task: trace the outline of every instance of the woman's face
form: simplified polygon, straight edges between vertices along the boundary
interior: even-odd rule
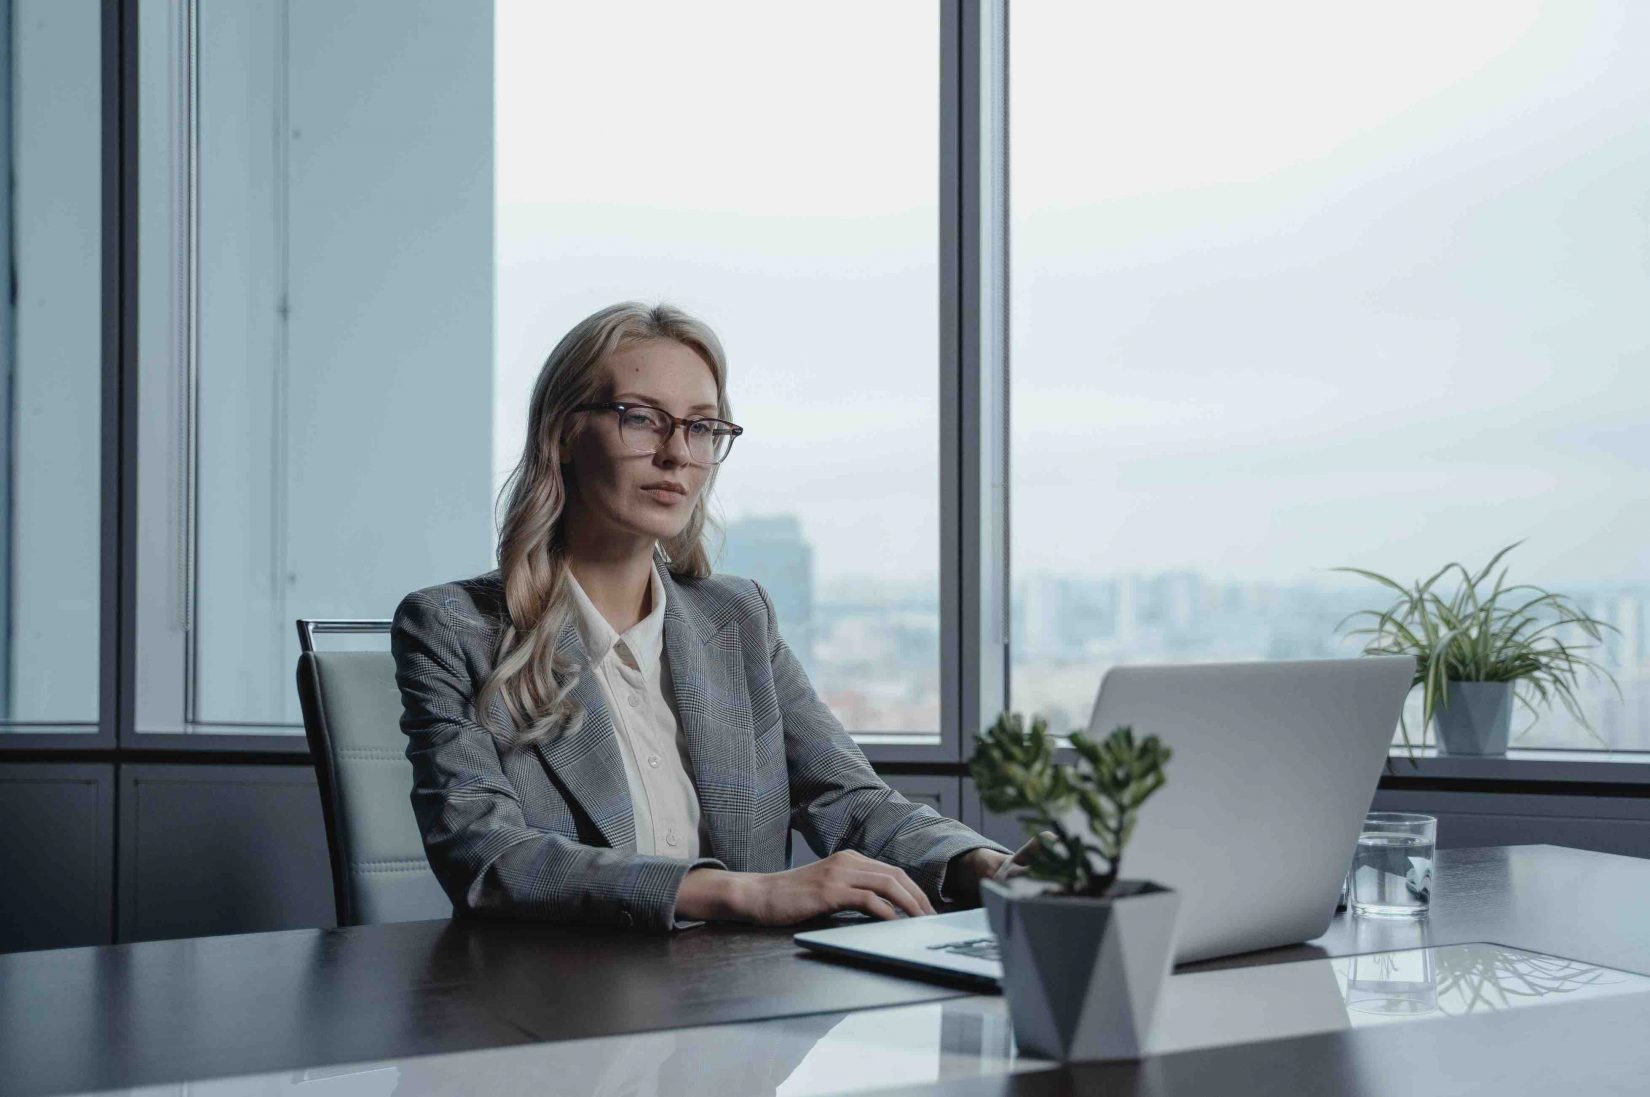
[[[578,412],[579,429],[564,457],[571,518],[587,525],[586,533],[600,532],[621,538],[628,536],[667,541],[677,536],[686,525],[712,468],[689,460],[685,435],[679,424],[663,447],[653,454],[635,452],[621,439],[617,414],[610,410]],[[691,349],[670,339],[629,344],[609,355],[602,365],[603,380],[597,399],[651,404],[681,418],[718,415],[716,383],[709,366]]]

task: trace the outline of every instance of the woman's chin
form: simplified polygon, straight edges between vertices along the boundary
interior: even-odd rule
[[[679,536],[686,527],[687,521],[685,515],[679,520],[673,517],[657,516],[650,516],[626,523],[632,533],[657,540],[662,543],[669,542]]]

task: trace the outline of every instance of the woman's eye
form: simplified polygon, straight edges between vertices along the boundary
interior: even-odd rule
[[[653,423],[652,417],[648,413],[640,411],[630,411],[623,414],[623,425],[641,428],[651,427]]]
[[[689,431],[695,436],[708,436],[715,433],[715,428],[709,423],[701,420],[690,423]]]

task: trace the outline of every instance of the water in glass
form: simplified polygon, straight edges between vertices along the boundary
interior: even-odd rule
[[[1367,830],[1358,837],[1350,890],[1353,909],[1358,915],[1415,916],[1427,913],[1431,895],[1435,839],[1430,835]]]

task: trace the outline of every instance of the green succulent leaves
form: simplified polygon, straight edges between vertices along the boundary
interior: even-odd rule
[[[1054,741],[1042,716],[1034,717],[1028,729],[1021,714],[1005,712],[980,737],[969,767],[982,802],[991,812],[1016,813],[1029,834],[1050,830],[1057,838],[1052,844],[1034,846],[1027,875],[1059,884],[1065,893],[1094,897],[1104,896],[1118,878],[1122,853],[1135,827],[1141,805],[1166,782],[1165,769],[1172,752],[1154,735],[1137,740],[1131,727],[1119,726],[1104,740],[1094,741],[1078,730],[1068,736],[1079,761],[1076,765],[1056,764]],[[1069,833],[1061,817],[1075,806],[1089,819],[1089,835]]]

